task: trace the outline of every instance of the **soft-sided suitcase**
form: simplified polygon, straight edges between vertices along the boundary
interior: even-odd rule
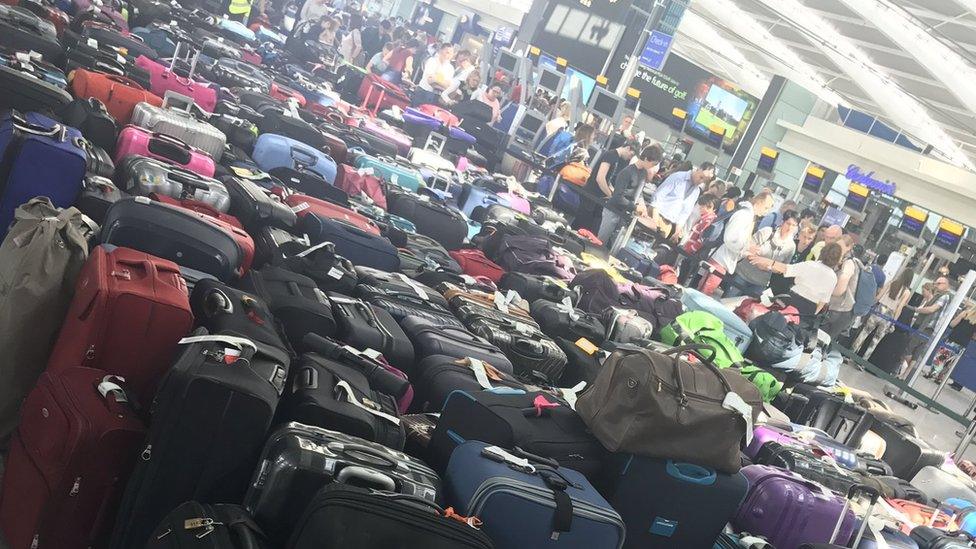
[[[197,120],[187,111],[169,106],[163,108],[147,103],[139,103],[134,107],[130,123],[157,133],[165,134],[180,140],[188,145],[204,152],[214,159],[219,160],[224,150],[227,139],[224,133],[209,123]],[[167,99],[167,103],[172,104],[173,100]]]
[[[204,504],[197,501],[190,501],[180,505],[167,514],[149,538],[146,549],[202,549],[209,548],[232,549],[266,549],[266,540],[263,531],[241,506],[229,504]]]
[[[59,110],[71,101],[71,96],[61,86],[44,78],[44,74],[39,69],[35,69],[36,63],[31,61],[22,62],[12,57],[0,56],[0,104],[0,108],[27,111],[49,112]]]
[[[526,456],[478,441],[461,443],[452,454],[446,468],[444,490],[447,501],[467,516],[477,516],[484,522],[482,527],[497,549],[517,549],[525,547],[543,547],[588,549],[597,547],[609,549],[622,548],[625,536],[625,526],[620,516],[580,472],[547,461],[528,459],[528,468],[516,466]]]
[[[490,364],[474,358],[458,358],[441,355],[430,355],[418,361],[416,366],[417,376],[415,383],[417,387],[417,410],[436,413],[441,410],[449,394],[458,390],[467,392],[505,388],[524,391],[527,386],[510,375],[500,371]]]
[[[370,173],[368,169],[360,170],[341,163],[338,168],[335,186],[341,189],[349,195],[357,198],[366,195],[375,205],[384,210],[388,207],[382,180]]]
[[[379,236],[381,232],[377,224],[371,219],[350,209],[335,203],[300,194],[288,195],[284,200],[301,219],[313,214],[317,217],[341,222],[354,227],[364,232]]]
[[[83,181],[80,195],[74,206],[97,223],[101,225],[110,206],[123,197],[123,193],[110,180],[103,177],[88,175]]]
[[[558,383],[561,378],[567,362],[567,357],[554,341],[544,336],[541,331],[517,320],[498,320],[486,317],[482,317],[466,322],[467,327],[475,334],[483,337],[502,350],[512,363],[518,377],[529,379],[540,379],[552,384]]]
[[[245,234],[243,226],[237,218],[232,215],[221,212],[207,204],[193,199],[177,199],[157,193],[151,193],[147,196],[153,200],[167,204],[187,210],[203,216],[209,217],[222,223],[221,228],[225,224],[235,231],[235,236],[241,237]],[[243,243],[239,238],[238,243],[243,247],[247,246],[248,250],[244,253],[251,255],[251,245]],[[246,261],[247,266],[251,264],[251,261]]]
[[[624,547],[638,549],[650,547],[682,549],[696,547],[707,548],[718,536],[737,511],[748,490],[748,483],[741,473],[727,474],[693,464],[621,454],[609,459],[604,483],[607,499],[620,513],[627,527],[627,536]]]
[[[269,109],[262,110],[264,117],[258,125],[260,133],[276,134],[290,138],[316,150],[323,150],[329,143],[321,131],[312,124],[300,118],[294,117],[283,109]]]
[[[521,297],[531,303],[541,299],[557,303],[562,302],[565,298],[573,296],[573,292],[569,290],[565,283],[558,279],[542,275],[535,275],[511,272],[506,272],[498,282],[499,289],[516,291]]]
[[[73,100],[59,110],[61,120],[67,125],[78,129],[86,139],[96,146],[102,149],[111,155],[114,151],[117,141],[118,129],[116,121],[108,111],[104,103],[94,98],[83,98]]]
[[[352,295],[358,282],[358,276],[355,268],[349,260],[336,253],[334,245],[327,242],[312,247],[308,247],[291,254],[287,250],[278,252],[282,256],[276,262],[288,270],[307,276],[312,279],[321,290],[336,292],[346,295]]]
[[[362,155],[355,159],[355,167],[358,169],[372,169],[374,174],[387,182],[415,192],[424,184],[423,178],[419,171],[411,166],[401,164],[395,160],[387,158],[378,158],[366,155]]]
[[[368,119],[360,118],[353,121],[352,124],[364,133],[378,137],[394,144],[398,156],[406,157],[409,153],[412,143],[411,138],[400,130],[385,123],[375,118]]]
[[[190,304],[198,325],[207,329],[212,333],[234,333],[277,348],[287,348],[276,328],[275,320],[266,303],[257,295],[236,289],[214,279],[205,279],[197,282],[190,295]]]
[[[285,186],[298,193],[337,204],[344,207],[349,207],[349,196],[344,190],[330,184],[317,173],[308,171],[301,171],[286,167],[278,167],[269,171],[270,175],[278,180]]]
[[[228,176],[221,179],[230,195],[230,211],[247,227],[254,231],[268,225],[284,228],[292,227],[297,221],[296,215],[290,208],[268,192],[261,186],[249,179]]]
[[[160,107],[163,102],[162,98],[145,89],[135,81],[124,76],[118,76],[82,69],[74,70],[71,82],[71,88],[74,95],[79,98],[92,98],[97,99],[105,105],[108,112],[120,126],[128,124],[137,105],[141,103],[146,103],[153,106]]]
[[[9,547],[23,549],[31,547],[44,548],[83,549],[104,544],[107,539],[118,500],[145,436],[145,427],[129,403],[118,379],[100,370],[73,366],[60,371],[44,373],[24,403],[22,423],[11,439],[0,495],[0,528]]]
[[[150,403],[156,385],[170,366],[179,341],[192,329],[193,321],[185,283],[176,264],[132,249],[97,246],[92,251],[78,278],[74,295],[59,336],[48,361],[48,371],[58,371],[79,366],[99,369],[124,378],[128,389],[143,403]]]
[[[542,299],[531,302],[530,313],[545,334],[554,338],[562,338],[575,341],[581,338],[585,338],[594,344],[599,345],[603,341],[607,330],[599,315],[584,312],[564,303],[556,303]]]
[[[241,275],[246,257],[230,229],[218,225],[218,220],[144,197],[130,197],[117,201],[108,211],[101,231],[101,242],[136,249],[164,259],[168,259],[182,266],[210,274],[222,280],[229,281]]]
[[[431,320],[414,316],[405,318],[401,323],[403,330],[412,343],[418,360],[433,355],[442,355],[457,358],[473,358],[488,363],[503,373],[511,375],[515,369],[512,363],[500,349],[483,338],[473,334],[463,328],[443,325]],[[412,364],[405,370],[412,378],[418,375]]]
[[[86,171],[87,157],[83,149],[78,144],[83,138],[78,130],[63,125],[38,113],[20,113],[8,112],[0,120],[0,174],[0,237],[6,234],[17,208],[37,196],[47,196],[55,207],[66,208],[74,204],[79,195]]]
[[[63,52],[57,36],[57,31],[54,24],[41,18],[30,11],[18,6],[0,5],[0,45],[11,50],[24,51],[35,51],[41,54],[43,58],[52,62],[59,62]]]
[[[228,213],[230,206],[230,196],[224,184],[217,180],[176,166],[170,163],[142,156],[133,155],[123,158],[117,171],[115,181],[119,188],[132,195],[141,195],[145,196],[155,193],[179,200],[191,199],[210,207],[220,213]]]
[[[927,466],[941,466],[945,460],[946,452],[934,448],[920,438],[907,433],[885,421],[875,421],[871,430],[886,441],[886,448],[882,459],[891,466],[893,476],[907,480],[911,480],[922,469]]]
[[[162,161],[209,178],[213,178],[216,170],[216,165],[212,157],[200,150],[194,148],[174,137],[164,134],[151,132],[142,128],[130,125],[122,129],[119,134],[114,160],[117,165],[121,165],[122,161],[128,156],[135,155],[147,157]]]
[[[312,279],[277,266],[267,266],[260,270],[251,272],[238,284],[242,290],[252,292],[262,298],[268,305],[275,318],[280,322],[284,333],[293,348],[299,347],[303,337],[310,333],[326,337],[335,335],[337,327],[332,311],[331,304],[326,294],[317,287]]]
[[[159,388],[152,412],[148,438],[125,491],[111,544],[112,549],[128,549],[144,546],[152,531],[170,510],[190,499],[206,501],[240,501],[246,490],[284,386],[289,364],[288,355],[282,350],[230,334],[210,334],[201,327],[186,341],[169,374]]]
[[[943,530],[927,526],[917,526],[911,531],[910,535],[911,539],[915,541],[920,549],[968,549],[973,548],[972,537],[962,531],[954,534],[948,534]]]
[[[333,312],[338,328],[338,335],[340,339],[355,348],[364,351],[371,349],[380,353],[395,367],[410,374],[414,361],[414,351],[411,341],[389,313],[383,309],[360,300],[351,298],[330,292],[329,297],[333,307]]]
[[[206,79],[226,88],[248,88],[267,94],[272,79],[261,70],[255,66],[242,61],[226,58],[219,58],[202,73]]]
[[[269,171],[275,168],[286,167],[301,171],[311,171],[319,175],[331,185],[335,182],[337,167],[335,161],[322,151],[291,138],[275,134],[266,133],[260,135],[255,143],[253,152],[251,156],[262,170]]]
[[[265,446],[251,486],[245,499],[245,505],[274,541],[283,542],[298,522],[302,511],[319,489],[330,483],[348,483],[408,496],[433,503],[439,499],[440,482],[435,472],[420,461],[401,452],[345,433],[292,422],[284,425],[271,434]]]
[[[290,549],[341,549],[347,547],[365,549],[493,549],[491,541],[478,525],[479,521],[460,516],[455,510],[445,510],[429,501],[407,496],[391,496],[385,493],[346,484],[338,483],[325,486],[314,496],[296,524],[293,534],[286,547]]]
[[[302,234],[306,234],[313,243],[332,242],[337,252],[351,261],[354,265],[370,267],[391,272],[397,271],[400,266],[400,259],[396,249],[387,238],[365,231],[339,220],[326,218],[313,214],[309,214],[301,218],[298,223],[297,228]]]

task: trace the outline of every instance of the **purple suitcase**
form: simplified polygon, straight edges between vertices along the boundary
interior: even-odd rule
[[[395,128],[389,127],[385,127],[371,120],[364,120],[359,123],[358,127],[363,131],[370,134],[384,139],[396,145],[398,155],[403,156],[407,156],[412,145],[412,139],[401,131]]]
[[[794,426],[797,432],[792,432],[785,429],[768,425],[761,425],[754,428],[753,441],[742,451],[750,460],[755,458],[763,444],[770,441],[775,441],[787,445],[813,447],[821,450],[831,456],[841,466],[852,470],[858,467],[858,459],[856,455],[856,451],[833,440],[826,433],[813,428],[802,426]]]
[[[846,514],[834,544],[845,546],[852,540],[858,521],[853,513],[845,508],[845,499],[791,472],[762,465],[749,465],[740,470],[749,482],[749,490],[732,523],[736,531],[746,531],[764,537],[777,549],[797,549],[804,543],[828,543],[842,512]]]

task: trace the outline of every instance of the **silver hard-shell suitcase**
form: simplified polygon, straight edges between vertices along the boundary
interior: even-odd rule
[[[176,138],[192,146],[205,152],[217,161],[222,156],[226,142],[226,137],[224,133],[212,125],[194,118],[187,109],[186,104],[192,105],[192,100],[171,92],[167,92],[163,108],[142,102],[134,106],[131,123],[154,132],[165,134]]]
[[[225,185],[219,181],[150,158],[139,156],[128,156],[116,172],[116,184],[130,194],[147,196],[153,193],[164,195],[178,200],[191,199],[204,204],[224,214],[229,211],[231,203],[230,195]]]

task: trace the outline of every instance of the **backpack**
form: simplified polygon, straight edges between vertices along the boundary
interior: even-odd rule
[[[749,325],[754,337],[744,355],[761,367],[787,369],[786,366],[791,366],[791,360],[802,354],[803,350],[802,339],[798,327],[788,323],[784,315],[776,311],[770,311],[752,320]]]
[[[744,206],[738,205],[735,209],[717,216],[710,226],[705,229],[702,236],[702,243],[698,253],[699,257],[707,257],[724,242],[725,230],[729,221],[734,214],[744,209]]]
[[[852,311],[855,316],[861,316],[867,314],[872,309],[876,302],[876,298],[879,288],[871,266],[865,265],[859,260],[855,258],[853,260],[858,269],[857,273],[858,277],[856,282],[854,298],[855,300]]]

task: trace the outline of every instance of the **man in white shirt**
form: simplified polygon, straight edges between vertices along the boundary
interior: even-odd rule
[[[704,162],[697,169],[671,174],[658,188],[651,203],[653,220],[658,231],[666,238],[680,240],[683,233],[686,222],[693,210],[703,186],[708,184],[715,176],[715,167],[712,163]]]
[[[421,78],[418,87],[414,94],[414,105],[431,104],[438,105],[438,97],[440,93],[451,86],[454,80],[455,68],[451,62],[454,55],[454,46],[448,43],[443,43],[435,54],[425,61]]]
[[[774,200],[771,194],[766,192],[761,192],[749,200],[741,203],[738,210],[730,216],[726,223],[723,235],[723,243],[715,252],[712,257],[712,261],[724,268],[726,278],[733,274],[739,261],[755,251],[750,245],[755,228],[756,218],[764,216],[774,207]]]

